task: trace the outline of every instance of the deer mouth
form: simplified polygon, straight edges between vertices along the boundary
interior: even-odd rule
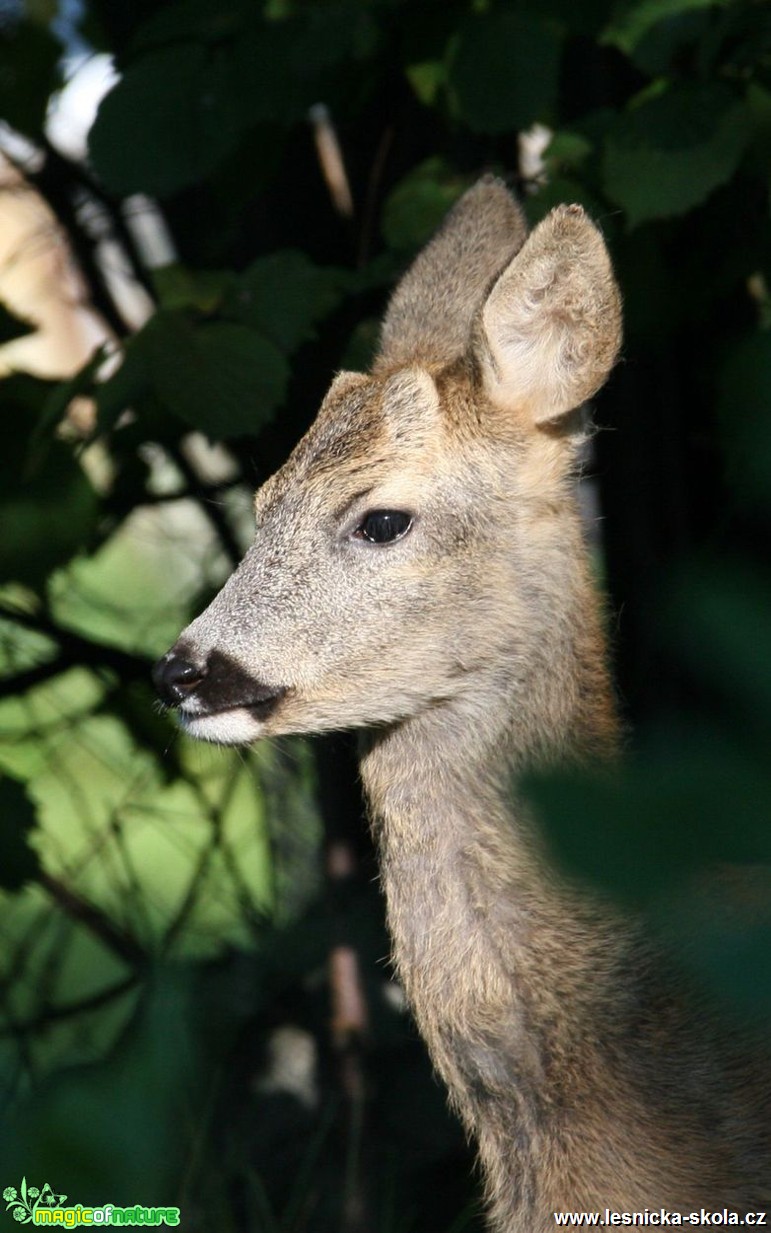
[[[227,715],[228,711],[235,710],[247,710],[257,719],[266,719],[276,708],[289,690],[282,686],[277,689],[262,685],[250,698],[228,699],[224,702],[213,705],[206,703],[201,703],[195,707],[184,706],[179,708],[181,714],[187,713],[201,719],[209,718],[213,715]]]
[[[180,704],[175,708],[182,722],[194,719],[208,719],[236,712],[247,712],[255,719],[262,722],[271,715],[288,691],[288,687],[271,687],[261,685],[245,697],[227,698],[213,702],[197,696]]]
[[[192,737],[213,743],[227,745],[249,744],[258,739],[264,734],[265,725],[288,692],[286,687],[275,688],[261,687],[258,691],[244,699],[213,705],[191,700],[175,708],[179,724],[184,731]]]

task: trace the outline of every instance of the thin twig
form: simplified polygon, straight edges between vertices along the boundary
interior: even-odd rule
[[[35,686],[46,682],[61,674],[73,666],[71,661],[59,653],[54,659],[31,668],[0,679],[0,701],[23,693]]]
[[[46,889],[62,911],[73,920],[84,926],[117,955],[135,968],[141,968],[145,965],[147,957],[144,950],[131,935],[117,927],[112,920],[95,905],[81,898],[57,878],[42,871],[38,876],[39,883]]]
[[[369,174],[360,230],[357,258],[357,268],[362,268],[368,262],[374,228],[378,197],[385,168],[394,138],[394,128],[390,124],[385,129],[378,144]]]
[[[58,645],[59,655],[52,663],[59,665],[57,672],[71,666],[86,666],[107,668],[116,672],[124,679],[146,679],[154,661],[140,654],[128,652],[97,639],[86,637],[58,624],[51,616],[45,613],[32,614],[10,604],[0,602],[0,617],[7,618],[21,627],[50,638]],[[25,677],[25,673],[0,681],[0,696],[9,696],[11,683]],[[51,675],[55,674],[51,663],[29,671],[41,671],[48,666]]]
[[[47,1028],[50,1024],[77,1017],[90,1011],[98,1009],[131,990],[137,985],[139,977],[135,972],[106,988],[86,997],[56,1006],[50,1005],[35,1017],[0,1029],[0,1039],[12,1036],[27,1036],[41,1029]]]

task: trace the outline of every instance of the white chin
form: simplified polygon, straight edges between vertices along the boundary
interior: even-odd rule
[[[229,745],[247,744],[256,740],[263,734],[265,725],[260,721],[246,708],[235,708],[214,714],[198,716],[187,714],[183,711],[178,712],[178,720],[183,730],[192,737],[214,743]]]

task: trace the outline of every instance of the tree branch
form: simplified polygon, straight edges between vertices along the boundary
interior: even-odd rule
[[[85,637],[59,625],[47,614],[31,614],[13,606],[0,603],[0,615],[22,627],[50,638],[58,645],[59,653],[55,659],[0,682],[0,697],[45,680],[73,666],[85,666],[109,669],[119,674],[122,679],[147,679],[153,664],[152,658],[126,651],[95,639]]]
[[[111,950],[122,959],[133,967],[140,968],[146,963],[147,956],[144,950],[134,938],[116,925],[95,905],[84,900],[58,879],[42,871],[38,879],[64,913],[78,923],[83,925]]]
[[[44,683],[65,671],[73,665],[62,655],[57,655],[54,659],[7,677],[0,679],[0,701],[10,697],[16,696],[39,684]]]
[[[26,1035],[48,1027],[52,1023],[77,1017],[90,1011],[98,1009],[118,998],[135,987],[137,983],[137,975],[131,974],[106,988],[86,997],[56,1006],[50,1006],[33,1018],[0,1028],[0,1038]]]
[[[159,506],[186,499],[202,502],[215,501],[228,491],[246,485],[243,477],[239,475],[231,479],[207,483],[199,481],[194,492],[189,486],[169,492],[141,492],[134,501],[125,493],[111,493],[105,496],[103,504],[106,513],[121,520],[127,517],[137,509],[146,506]]]
[[[154,299],[154,292],[139,256],[132,236],[120,212],[119,204],[108,197],[83,165],[64,157],[42,134],[39,140],[45,154],[44,164],[38,172],[24,171],[25,176],[48,202],[57,218],[65,228],[87,284],[90,297],[95,307],[119,338],[125,337],[129,331],[127,325],[115,303],[108,283],[94,250],[94,242],[78,219],[78,199],[89,200],[104,213],[112,236],[121,247],[130,263],[134,277],[142,284],[150,297]]]

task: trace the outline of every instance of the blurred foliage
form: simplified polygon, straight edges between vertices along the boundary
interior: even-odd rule
[[[604,228],[625,294],[627,335],[623,360],[599,403],[596,451],[621,698],[637,729],[623,767],[592,780],[562,773],[531,787],[559,861],[647,914],[693,975],[740,1015],[767,1015],[771,997],[769,890],[771,584],[766,550],[771,522],[771,7],[757,0],[218,0],[86,0],[78,38],[113,55],[120,77],[100,106],[84,166],[53,150],[42,129],[72,30],[50,4],[5,5],[0,33],[0,117],[39,148],[26,173],[60,218],[93,300],[117,340],[117,359],[101,351],[66,383],[15,374],[0,385],[0,584],[0,896],[4,1183],[33,1172],[82,1202],[181,1203],[187,1228],[260,1233],[442,1233],[479,1228],[468,1155],[387,975],[378,964],[388,949],[349,751],[329,742],[261,747],[244,755],[189,746],[153,710],[148,667],[227,574],[249,537],[249,491],[280,462],[312,418],[333,370],[367,364],[388,287],[463,189],[487,168],[507,176],[536,222],[558,201],[580,200]],[[333,1031],[331,956],[342,945],[357,953],[369,1026],[342,1041]],[[128,327],[98,252],[102,234],[115,239],[155,309],[140,330]],[[308,109],[322,102],[332,119],[349,176],[354,215],[336,209],[319,160]],[[149,267],[123,215],[127,194],[156,198],[177,251]],[[539,123],[550,131],[541,174],[521,172],[519,135]],[[347,845],[352,875],[323,878],[325,844]],[[28,332],[11,305],[0,309],[0,346]],[[739,881],[728,869],[754,862],[760,871]],[[84,431],[76,406],[91,408],[96,428]]]

